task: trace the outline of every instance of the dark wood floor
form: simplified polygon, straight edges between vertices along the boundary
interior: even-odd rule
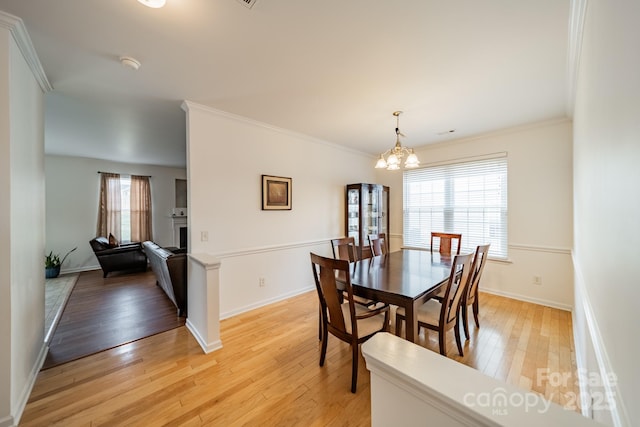
[[[42,369],[45,369],[162,332],[184,325],[185,319],[177,316],[176,308],[156,282],[153,272],[139,273],[110,273],[109,277],[103,279],[101,270],[81,273],[51,340],[49,352]]]

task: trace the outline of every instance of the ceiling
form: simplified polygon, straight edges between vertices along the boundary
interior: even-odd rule
[[[170,166],[185,167],[185,114],[180,107],[184,99],[375,155],[393,146],[395,139],[395,109],[404,111],[399,123],[404,145],[412,147],[480,134],[513,126],[567,116],[569,111],[568,52],[570,0],[374,0],[258,0],[251,9],[239,0],[168,0],[165,8],[151,9],[134,0],[0,0],[0,9],[23,20],[53,90],[45,96],[45,149],[47,153]],[[119,64],[120,56],[132,56],[143,64],[137,72]]]

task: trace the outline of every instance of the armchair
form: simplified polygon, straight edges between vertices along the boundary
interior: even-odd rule
[[[107,274],[114,271],[129,270],[135,270],[146,271],[147,267],[147,259],[146,255],[143,251],[140,243],[123,244],[113,248],[106,237],[96,237],[89,242],[98,261],[103,271],[103,277],[107,278]]]

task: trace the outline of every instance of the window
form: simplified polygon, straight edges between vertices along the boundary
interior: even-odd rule
[[[107,237],[112,233],[119,242],[152,240],[151,209],[151,198],[149,176],[123,175],[101,172],[101,180],[97,235]]]
[[[120,177],[121,209],[121,239],[123,242],[127,242],[131,241],[131,177],[127,175],[123,175]]]
[[[403,181],[404,193],[404,204],[403,208],[404,222],[403,238],[405,247],[429,248],[430,243],[430,232],[435,231],[462,234],[462,245],[461,252],[474,252],[477,245],[491,243],[490,253],[493,258],[507,259],[507,155],[496,158],[440,165],[424,168],[404,171]]]

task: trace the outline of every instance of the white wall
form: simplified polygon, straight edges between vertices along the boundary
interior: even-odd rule
[[[175,202],[175,179],[186,179],[186,169],[157,166],[113,162],[87,158],[60,156],[45,156],[46,185],[46,253],[52,250],[62,255],[77,245],[78,249],[69,256],[62,267],[62,272],[86,270],[99,268],[98,262],[88,242],[96,235],[100,179],[99,171],[133,175],[151,175],[153,237],[155,242],[161,246],[173,246],[173,227],[170,214]]]
[[[374,173],[371,157],[288,131],[187,102],[188,162],[190,253],[210,253],[221,259],[220,306],[221,318],[313,288],[309,252],[313,251],[327,256],[331,253],[329,239],[344,235],[344,201],[346,184],[373,181]],[[261,211],[261,178],[262,174],[293,178],[292,211]],[[201,241],[201,231],[208,231],[208,242]],[[265,287],[259,287],[259,277],[265,277]]]
[[[2,207],[0,215],[0,229],[3,243],[0,261],[0,426],[16,424],[27,400],[37,373],[45,356],[44,337],[44,280],[42,256],[44,248],[44,196],[43,147],[44,135],[43,104],[43,90],[26,59],[11,32],[22,28],[21,23],[3,14],[0,18],[0,115],[0,199]]]
[[[0,248],[0,347],[4,350],[0,351],[0,425],[8,425],[11,415],[11,251],[9,238],[11,230],[11,211],[7,209],[0,209],[0,235],[5,242]],[[11,148],[9,115],[9,67],[11,35],[6,29],[0,29],[0,180],[0,206],[11,206],[10,152]]]
[[[509,263],[490,261],[485,269],[481,286],[483,290],[511,297],[570,310],[573,305],[573,270],[570,253],[572,242],[572,127],[568,120],[556,120],[501,131],[477,137],[414,148],[423,166],[433,163],[506,152],[508,160],[508,225]],[[401,246],[402,228],[402,171],[377,171],[378,181],[392,187],[391,236],[392,248]],[[542,276],[542,285],[532,285],[533,276]]]
[[[636,425],[640,419],[640,406],[635,404],[640,387],[640,345],[636,335],[638,303],[640,299],[640,264],[636,251],[640,246],[640,200],[638,188],[640,181],[640,53],[637,42],[640,38],[640,3],[633,0],[614,1],[589,1],[583,36],[574,117],[574,181],[575,237],[574,254],[576,274],[576,316],[574,322],[580,333],[576,335],[576,351],[585,369],[602,377],[611,372],[618,378],[608,389],[616,398],[616,411],[596,410],[595,417],[614,425]]]

